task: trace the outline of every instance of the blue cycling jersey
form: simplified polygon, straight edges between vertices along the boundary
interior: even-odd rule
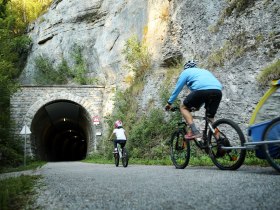
[[[172,104],[175,100],[185,85],[192,91],[200,90],[215,89],[222,90],[222,86],[221,84],[213,74],[209,71],[204,69],[196,68],[188,68],[183,71],[180,75],[175,88],[171,96],[168,101],[168,103]]]

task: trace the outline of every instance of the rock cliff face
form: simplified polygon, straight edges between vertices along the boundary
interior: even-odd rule
[[[177,59],[186,60],[196,58],[202,66],[209,67],[224,85],[223,98],[219,112],[218,117],[226,116],[242,124],[245,129],[254,108],[264,91],[258,88],[256,78],[261,69],[280,58],[280,29],[279,25],[280,19],[280,1],[262,0],[251,1],[243,8],[230,8],[227,0],[202,0],[198,1],[188,0],[94,0],[56,0],[52,5],[48,12],[40,17],[29,29],[29,34],[33,41],[32,49],[25,69],[21,77],[22,84],[32,84],[34,72],[34,58],[39,55],[43,55],[52,59],[54,63],[58,63],[64,58],[71,64],[71,48],[75,43],[83,48],[83,55],[87,62],[90,70],[90,75],[97,77],[102,84],[119,88],[127,87],[125,80],[129,72],[123,68],[124,60],[121,52],[127,39],[134,34],[141,40],[145,39],[152,55],[154,67],[146,78],[146,84],[142,94],[138,99],[141,109],[145,110],[152,98],[156,106],[160,106],[158,94],[162,79],[166,75],[170,61]],[[174,75],[174,83],[177,75]]]

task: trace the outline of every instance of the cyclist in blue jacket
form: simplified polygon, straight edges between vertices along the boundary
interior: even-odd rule
[[[188,134],[184,137],[187,139],[201,138],[201,133],[196,127],[193,121],[193,118],[190,112],[194,109],[199,110],[203,104],[205,104],[206,114],[209,119],[213,121],[221,100],[222,96],[222,85],[218,80],[210,71],[196,67],[197,63],[193,60],[187,62],[184,66],[184,70],[180,75],[175,88],[168,101],[165,107],[166,110],[170,110],[173,103],[185,85],[190,89],[191,93],[187,96],[180,107],[180,111],[184,118],[191,128],[191,134]]]

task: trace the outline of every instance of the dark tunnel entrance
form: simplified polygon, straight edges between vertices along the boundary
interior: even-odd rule
[[[70,101],[54,101],[40,108],[35,115],[31,125],[32,133],[32,137],[31,139],[33,152],[39,159],[47,161],[70,161],[81,160],[85,158],[87,154],[89,142],[92,140],[92,129],[90,117],[86,110],[80,105]]]

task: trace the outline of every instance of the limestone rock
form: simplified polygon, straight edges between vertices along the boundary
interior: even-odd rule
[[[248,121],[254,107],[262,95],[264,91],[258,88],[256,77],[262,68],[266,67],[280,57],[279,49],[280,45],[280,2],[258,0],[240,10],[236,8],[229,14],[225,16],[229,3],[225,0],[202,0],[198,1],[188,0],[82,0],[56,0],[48,11],[29,27],[29,34],[33,41],[32,49],[26,66],[21,78],[22,84],[32,84],[34,73],[34,60],[39,54],[51,58],[56,65],[64,58],[71,64],[71,46],[76,43],[83,48],[83,55],[86,59],[91,76],[96,77],[105,85],[113,86],[117,89],[126,87],[125,78],[129,73],[124,67],[124,58],[121,52],[127,39],[136,34],[138,38],[147,44],[152,56],[154,67],[146,78],[147,83],[142,94],[137,100],[141,106],[141,110],[145,110],[151,100],[156,100],[155,106],[160,107],[159,90],[163,80],[160,79],[176,59],[184,61],[194,58],[198,59],[201,66],[210,68],[223,84],[223,100],[217,117],[229,116],[245,126]],[[221,65],[210,65],[210,57],[212,56],[211,63],[219,61]]]

